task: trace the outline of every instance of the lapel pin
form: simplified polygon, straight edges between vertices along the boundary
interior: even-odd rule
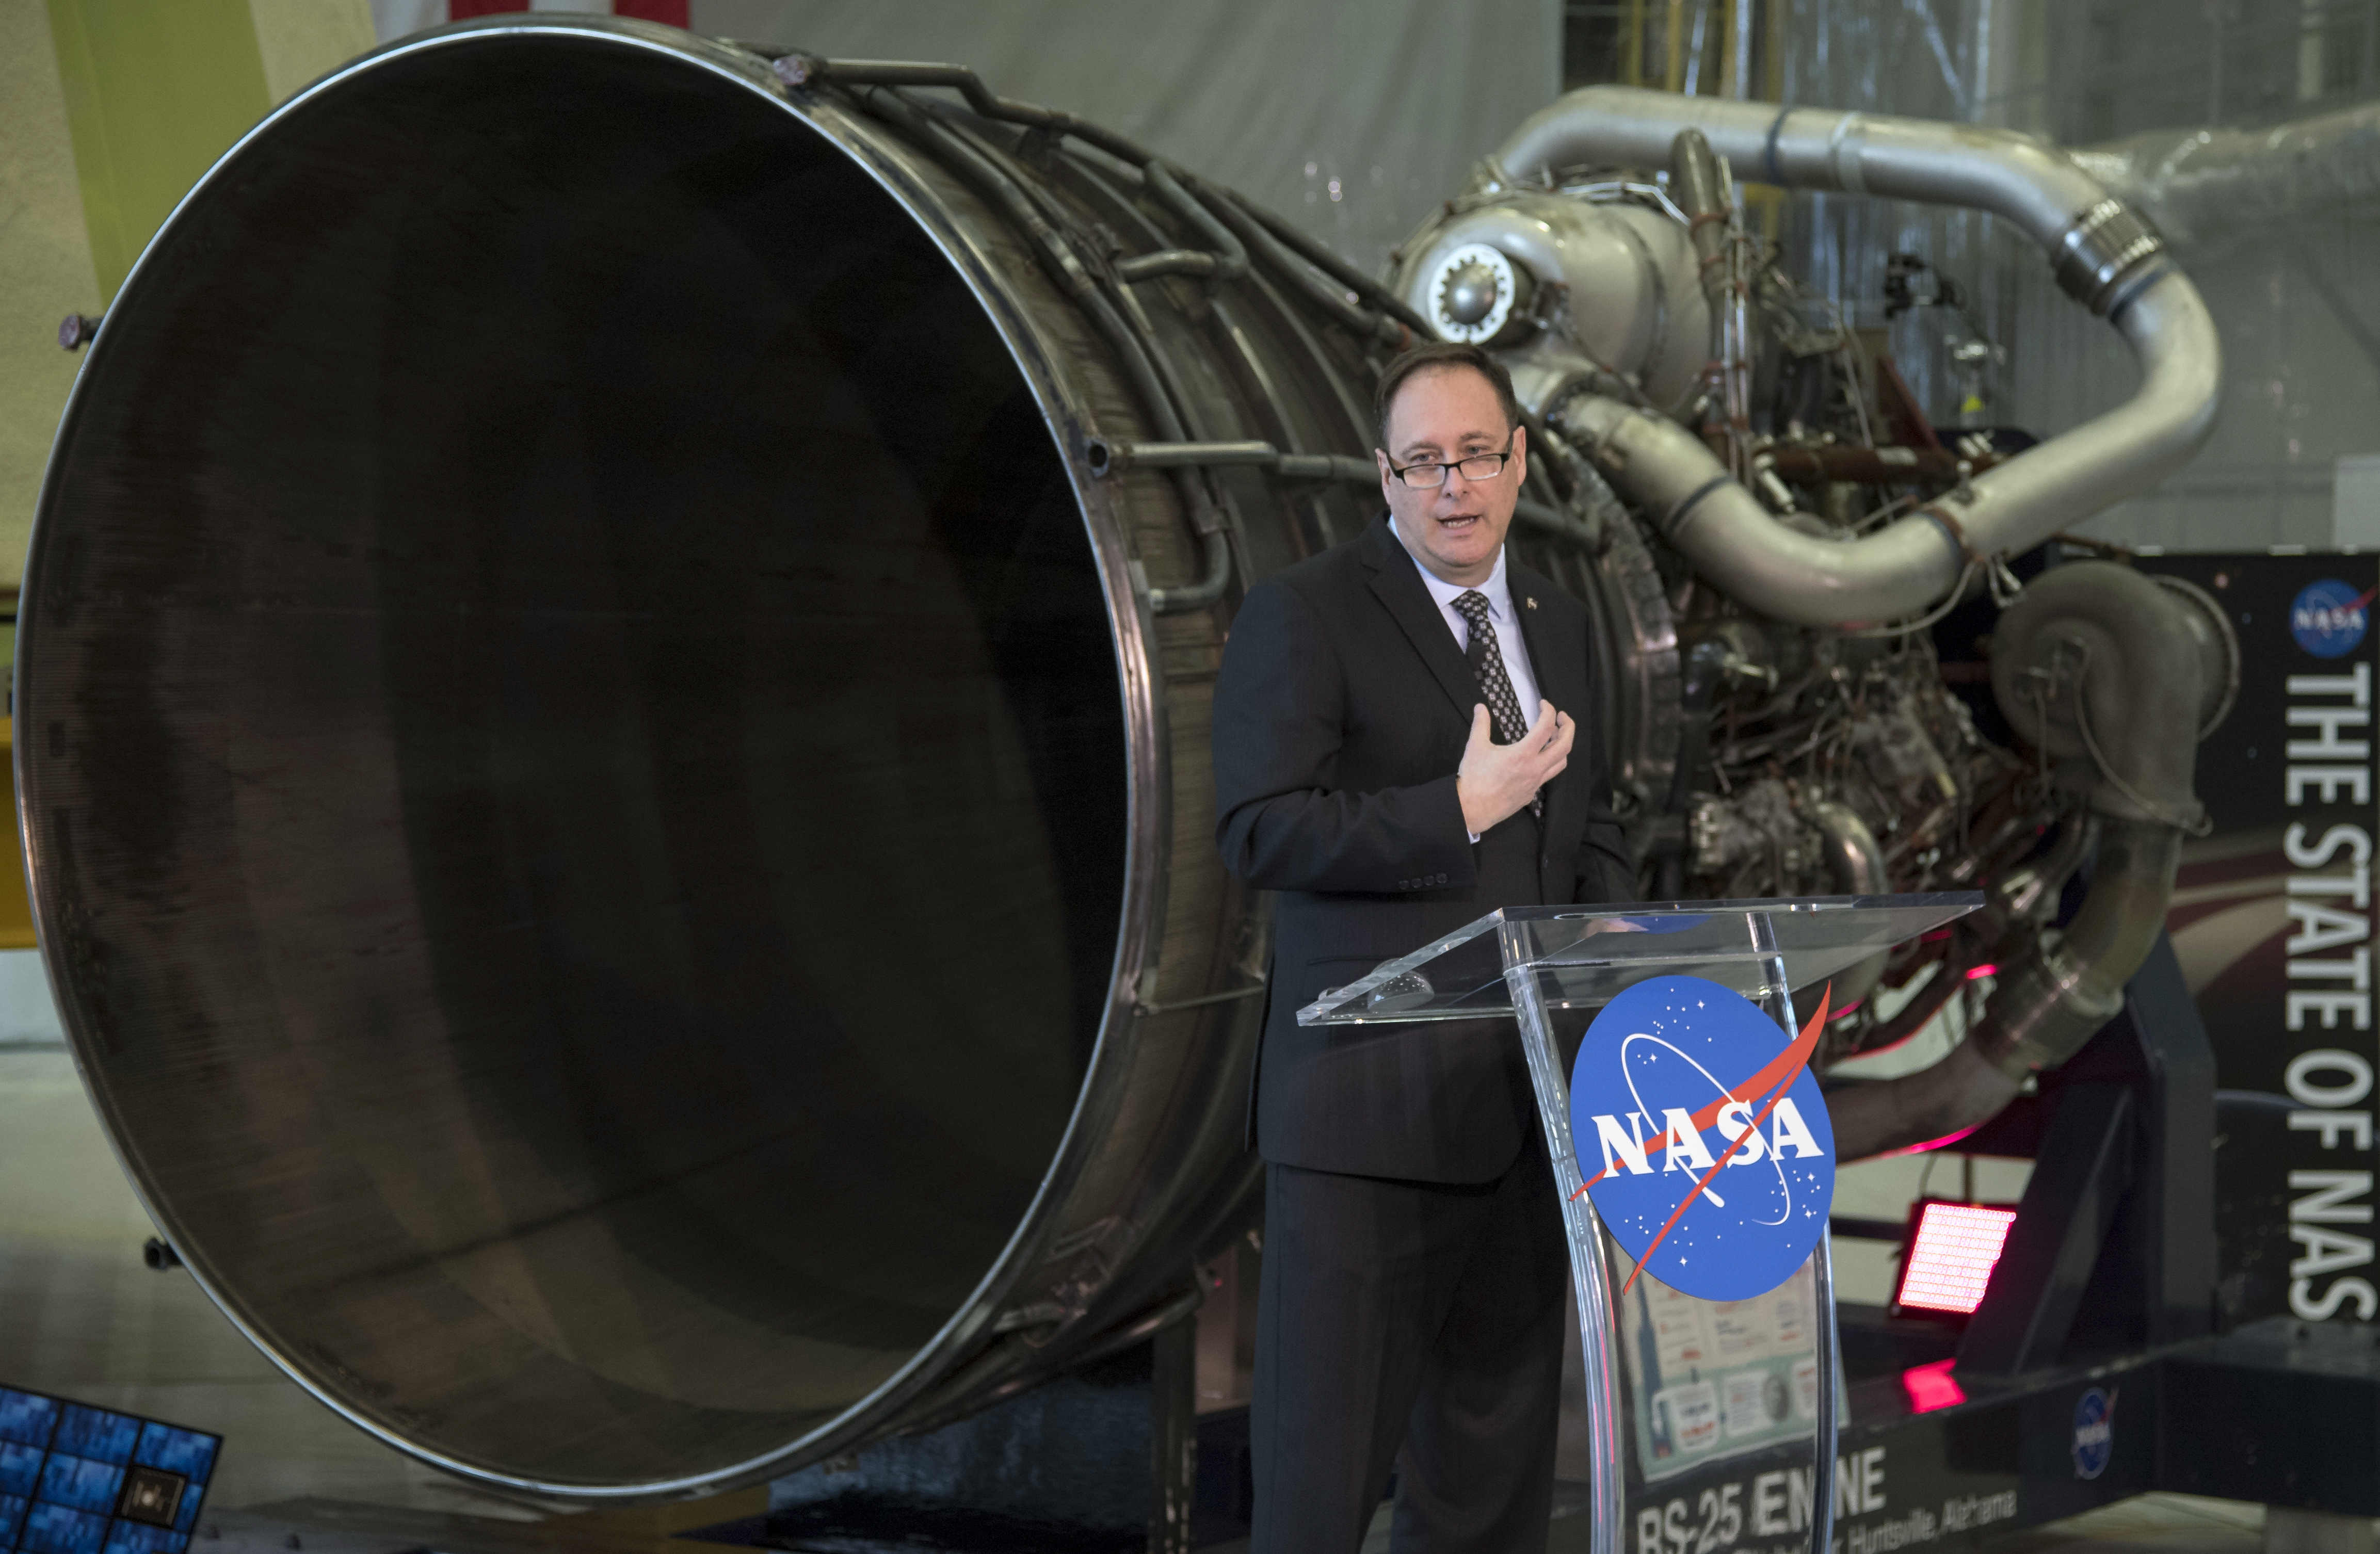
[[[1524,601],[1526,608],[1533,610],[1538,608],[1536,600],[1532,596],[1527,596]]]

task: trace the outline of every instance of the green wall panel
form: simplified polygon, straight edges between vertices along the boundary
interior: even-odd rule
[[[265,113],[271,102],[249,0],[47,0],[93,261],[103,297],[111,298],[141,249],[180,198],[214,160]]]

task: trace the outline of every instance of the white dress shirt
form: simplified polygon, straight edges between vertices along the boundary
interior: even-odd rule
[[[1506,554],[1500,546],[1493,574],[1475,589],[1486,598],[1495,628],[1498,647],[1525,722],[1534,723],[1538,714],[1540,697],[1509,587]],[[1470,635],[1469,623],[1455,606],[1454,601],[1471,588],[1446,581],[1415,560],[1415,564],[1424,584],[1452,634],[1457,646],[1467,657]]]
[[[1524,720],[1533,724],[1539,712],[1539,695],[1509,587],[1505,552],[1500,547],[1492,576],[1475,589],[1487,599],[1500,652]],[[1470,623],[1455,606],[1454,601],[1471,589],[1446,581],[1414,559],[1419,577],[1452,633],[1457,647],[1468,658]],[[1479,832],[1466,832],[1472,844],[1480,842]],[[1390,521],[1392,532],[1397,532],[1393,516]],[[1403,537],[1398,532],[1401,549]]]

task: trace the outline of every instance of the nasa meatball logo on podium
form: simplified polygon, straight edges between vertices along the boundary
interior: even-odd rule
[[[1592,1023],[1574,1067],[1571,1095],[1572,1137],[1585,1191],[1606,1228],[1640,1269],[1682,1293],[1717,1302],[1752,1299],[1782,1285],[1808,1259],[1827,1227],[1837,1168],[1831,1123],[1808,1059],[1827,1014],[1825,1003],[1797,1038],[1741,994],[1703,977],[1672,976],[1640,983],[1615,997]]]

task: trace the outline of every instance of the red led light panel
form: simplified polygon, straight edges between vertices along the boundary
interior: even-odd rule
[[[1926,1203],[1908,1248],[1896,1305],[1900,1307],[1969,1316],[1980,1305],[1990,1275],[2000,1256],[2015,1211],[1937,1201]]]

